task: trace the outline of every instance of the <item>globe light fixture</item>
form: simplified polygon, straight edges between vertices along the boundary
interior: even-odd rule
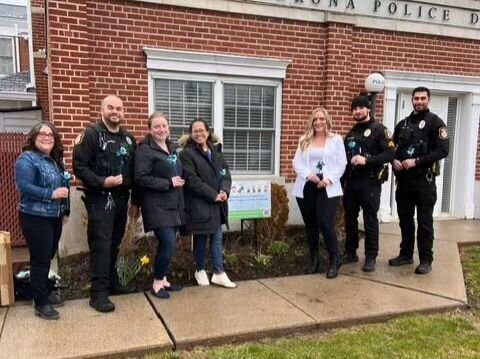
[[[374,118],[376,106],[376,99],[377,93],[382,92],[384,88],[385,84],[385,79],[382,74],[378,72],[374,72],[367,76],[365,80],[365,88],[369,94],[371,105],[371,113]]]

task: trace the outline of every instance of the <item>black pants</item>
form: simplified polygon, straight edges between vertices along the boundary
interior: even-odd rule
[[[345,248],[346,252],[356,252],[359,246],[358,217],[361,208],[363,213],[365,232],[365,257],[377,258],[379,247],[379,228],[377,214],[380,205],[381,185],[372,181],[373,179],[367,178],[358,178],[348,179],[345,186],[345,190],[343,202],[344,203],[345,221],[346,239]]]
[[[413,255],[415,239],[415,224],[414,219],[415,207],[417,211],[417,221],[418,225],[417,234],[417,246],[421,263],[431,263],[433,260],[433,252],[432,250],[434,237],[433,220],[433,210],[437,199],[436,186],[435,181],[429,182],[424,178],[420,178],[416,181],[399,181],[396,190],[397,211],[399,218],[402,237],[400,248],[400,254],[411,259]]]
[[[317,189],[315,184],[309,181],[305,185],[303,193],[305,198],[297,198],[297,202],[304,222],[307,240],[311,256],[318,255],[319,245],[319,233],[322,233],[327,250],[331,259],[338,257],[337,238],[335,227],[335,222],[339,197],[328,198],[327,194],[325,189]]]
[[[88,216],[88,224],[87,233],[90,252],[91,295],[96,296],[107,295],[109,287],[118,285],[118,275],[115,266],[119,250],[118,248],[124,235],[128,214],[128,203],[129,197],[128,193],[124,193],[120,194],[112,192],[112,198],[115,205],[111,208],[107,208],[108,194],[92,193],[90,192],[85,195],[85,204]]]
[[[19,220],[22,231],[28,245],[30,256],[30,275],[32,292],[35,305],[40,306],[48,304],[48,295],[47,284],[51,261],[54,257],[57,251],[62,229],[62,218],[54,217],[43,217],[19,212]]]

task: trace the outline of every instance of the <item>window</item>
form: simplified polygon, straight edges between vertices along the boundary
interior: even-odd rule
[[[5,75],[12,74],[14,71],[13,50],[12,41],[10,38],[0,38],[0,75]]]
[[[149,111],[163,111],[170,117],[171,138],[175,140],[188,131],[189,124],[195,118],[200,117],[207,121],[215,133],[222,141],[224,155],[234,175],[279,175],[282,84],[281,80],[285,78],[289,61],[217,54],[199,53],[161,49],[143,48],[147,58],[147,67],[149,71]]]

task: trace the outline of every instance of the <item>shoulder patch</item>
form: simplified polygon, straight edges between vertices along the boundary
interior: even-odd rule
[[[84,138],[84,132],[83,132],[79,134],[74,141],[74,144],[77,145],[81,143],[82,143],[82,142]]]
[[[443,140],[447,139],[448,138],[448,134],[447,129],[446,127],[440,127],[438,131],[439,131],[439,138]]]

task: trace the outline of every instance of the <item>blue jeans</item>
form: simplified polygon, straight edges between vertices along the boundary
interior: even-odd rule
[[[162,227],[154,229],[155,235],[158,241],[157,253],[156,254],[154,268],[154,279],[158,280],[162,280],[166,275],[169,269],[170,264],[175,250],[177,227],[175,226],[173,227]]]
[[[193,251],[196,264],[196,271],[205,270],[205,256],[207,240],[210,239],[210,250],[212,258],[214,273],[220,273],[224,272],[223,261],[222,234],[222,230],[220,225],[216,231],[216,232],[209,234],[193,234]]]

